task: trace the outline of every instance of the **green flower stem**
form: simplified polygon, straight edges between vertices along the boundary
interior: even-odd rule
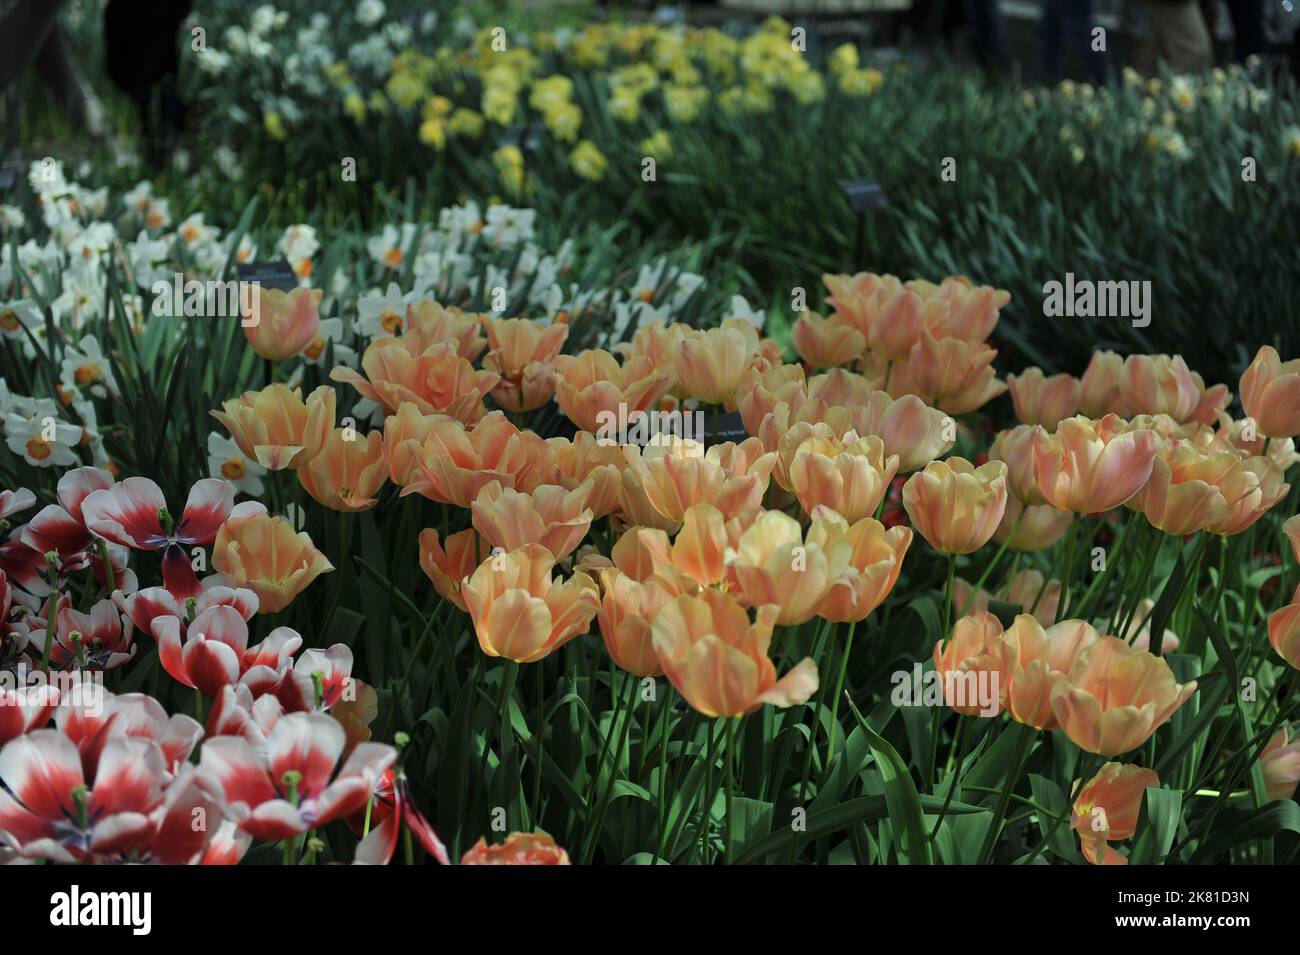
[[[823,778],[830,773],[832,760],[839,728],[838,717],[839,702],[842,695],[849,661],[852,649],[858,621],[851,621],[848,626],[845,642],[831,705],[831,716],[823,772]]]
[[[1017,724],[1013,732],[1017,733],[1015,753],[1011,764],[1012,768],[1007,776],[1001,796],[995,808],[993,819],[986,833],[983,845],[978,858],[978,864],[985,865],[991,861],[997,841],[1000,836],[1014,790],[1026,768],[1036,734],[1033,727],[1023,724]]]
[[[735,786],[736,738],[736,726],[740,721],[739,717],[725,718],[726,734],[725,769],[726,773],[725,796],[724,859],[724,864],[731,864],[733,841],[733,794]]]

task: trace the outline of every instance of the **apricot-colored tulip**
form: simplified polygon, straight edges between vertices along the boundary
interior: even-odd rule
[[[511,552],[527,543],[542,544],[558,561],[566,557],[576,549],[589,530],[592,520],[592,512],[586,504],[594,489],[594,481],[590,480],[570,491],[556,485],[539,485],[528,493],[521,493],[493,481],[480,490],[471,505],[473,525],[491,545]]]
[[[454,344],[458,354],[472,363],[479,357],[486,343],[483,333],[483,315],[463,313],[455,307],[447,308],[433,300],[422,300],[409,303],[406,308],[406,328],[428,343],[445,342]],[[393,335],[398,333],[390,329]]]
[[[1295,437],[1300,434],[1300,358],[1282,362],[1278,353],[1272,346],[1262,346],[1251,364],[1242,375],[1239,384],[1241,402],[1247,416],[1254,419],[1258,433],[1273,438]]]
[[[461,610],[467,610],[461,591],[464,580],[475,571],[481,560],[480,551],[487,552],[475,530],[471,528],[448,536],[444,547],[435,528],[421,530],[418,540],[420,566],[441,596],[450,601]]]
[[[1267,626],[1268,635],[1270,642],[1279,656],[1295,669],[1300,669],[1300,586],[1298,586],[1290,604],[1281,608],[1270,615]]]
[[[1267,796],[1271,800],[1283,800],[1293,798],[1300,783],[1300,740],[1290,740],[1288,728],[1284,725],[1273,736],[1261,754],[1259,762],[1264,779]]]
[[[1120,382],[1124,369],[1124,358],[1113,351],[1095,351],[1080,381],[1079,410],[1082,415],[1091,419],[1098,419],[1110,414],[1124,416],[1129,413],[1120,389]]]
[[[1292,550],[1297,562],[1300,562],[1300,513],[1287,519],[1283,525],[1283,531],[1290,543]]]
[[[590,480],[594,486],[587,504],[592,509],[593,521],[605,516],[619,508],[622,472],[627,460],[622,447],[616,444],[602,445],[590,432],[578,431],[571,441],[563,438],[552,438],[547,442],[550,449],[552,468],[547,475],[548,483],[554,481],[570,491]]]
[[[581,571],[562,583],[551,578],[556,559],[544,546],[528,543],[514,551],[497,553],[483,561],[463,586],[461,591],[481,648],[487,656],[502,657],[522,663],[536,662],[577,636],[586,633],[599,605],[598,591],[595,582]]]
[[[849,525],[837,513],[821,508],[814,508],[813,521],[808,533],[808,542],[826,551],[831,546],[827,538],[838,532],[842,534],[849,547],[847,564],[836,574],[832,573],[826,595],[817,608],[817,615],[834,622],[860,622],[884,602],[897,581],[905,555],[913,538],[910,528],[900,526],[886,529],[884,525],[869,516]]]
[[[304,403],[300,390],[276,383],[258,391],[247,391],[240,398],[224,401],[221,411],[211,411],[212,416],[226,427],[242,452],[270,471],[300,467],[319,453],[335,423],[335,393],[332,387],[322,386],[314,390]]]
[[[998,352],[981,341],[969,341],[959,338],[937,338],[924,331],[904,363],[895,366],[889,380],[889,390],[892,395],[915,394],[927,403],[953,415],[964,414],[978,409],[1007,390],[1007,385],[996,378],[992,363]]]
[[[686,510],[681,528],[672,544],[670,557],[672,568],[680,571],[703,588],[721,583],[727,576],[726,562],[729,543],[724,514],[711,504],[701,503],[692,506]],[[664,563],[662,556],[670,556],[661,552],[660,565]],[[646,535],[654,533],[647,530]]]
[[[372,431],[363,437],[350,428],[337,428],[331,431],[319,453],[297,470],[298,477],[301,484],[316,501],[335,511],[361,511],[371,508],[378,502],[376,494],[387,478],[383,435],[378,431]]]
[[[1100,640],[1098,632],[1084,620],[1071,619],[1045,625],[1035,616],[1024,613],[1019,615],[1002,638],[1008,709],[1014,720],[1038,729],[1053,730],[1060,724],[1050,702],[1054,688],[1074,666],[1083,650]]]
[[[374,339],[362,355],[362,374],[344,365],[336,366],[329,374],[332,380],[351,384],[362,396],[378,403],[389,413],[395,412],[403,402],[413,402],[423,414],[443,413],[467,424],[475,423],[486,413],[482,398],[497,386],[501,376],[490,370],[477,370],[458,353],[456,345],[446,342],[423,344],[417,331],[400,336]]]
[[[1109,762],[1103,765],[1097,775],[1082,786],[1072,807],[1071,824],[1079,836],[1083,855],[1091,864],[1110,865],[1126,865],[1128,858],[1107,843],[1131,838],[1135,833],[1146,788],[1159,788],[1159,777],[1153,770],[1132,765]]]
[[[849,406],[853,428],[860,436],[875,435],[881,438],[886,456],[896,455],[899,459],[897,473],[908,473],[924,466],[950,450],[955,443],[957,431],[954,420],[941,410],[930,407],[914,395],[904,395],[895,399],[886,392],[877,390],[870,393],[864,401]]]
[[[252,590],[258,595],[260,613],[275,613],[287,606],[321,574],[335,570],[333,565],[314,545],[307,533],[295,531],[286,518],[268,515],[261,504],[251,503],[236,506],[229,519],[220,528],[213,546],[212,561],[214,568],[226,577],[232,586]]]
[[[815,518],[806,544],[798,521],[781,511],[764,511],[741,537],[730,567],[738,591],[749,606],[778,605],[777,624],[784,626],[802,624],[813,617],[833,581],[847,570],[851,547],[846,536],[847,526],[840,515],[823,511]]]
[[[999,461],[990,461],[977,468],[966,459],[954,457],[939,461],[934,461],[908,479],[903,488],[904,507],[915,529],[936,549],[946,553],[959,554],[971,553],[983,546],[992,536],[1003,516],[1007,504],[1006,465]]]
[[[802,364],[786,364],[763,370],[753,366],[748,369],[736,396],[737,408],[749,434],[758,438],[760,425],[768,415],[774,412],[779,404],[785,404],[784,418],[788,421],[792,411],[798,408],[808,400],[808,393],[805,373]],[[776,446],[765,443],[766,450],[774,451]]]
[[[929,331],[937,337],[952,337],[974,342],[987,339],[997,323],[1000,311],[1010,300],[1010,292],[986,286],[975,286],[966,276],[948,276],[937,286],[927,282],[915,281],[907,283],[908,288],[919,291],[927,304],[942,303],[943,309],[934,313],[928,324]]]
[[[708,404],[723,405],[731,402],[751,360],[758,348],[758,334],[745,322],[728,321],[723,326],[702,330],[686,330],[674,344],[673,365],[678,380],[686,393]]]
[[[654,511],[673,524],[681,521],[687,508],[698,503],[712,503],[728,518],[742,510],[760,505],[777,457],[764,451],[760,441],[752,437],[738,444],[730,442],[713,445],[702,456],[700,443],[669,436],[660,439],[639,450],[630,446],[626,451],[628,465],[625,474],[625,493],[640,493]]]
[[[795,323],[791,332],[791,338],[797,352],[811,368],[818,369],[848,364],[860,358],[866,349],[866,336],[841,316],[833,315],[825,317],[813,312],[804,312]]]
[[[447,415],[423,413],[414,402],[403,402],[393,414],[385,417],[383,446],[385,462],[390,479],[398,486],[404,486],[419,478],[420,473],[418,461],[424,456],[420,445],[432,428],[441,421],[452,421]]]
[[[1058,509],[1086,515],[1107,511],[1124,503],[1142,488],[1150,476],[1160,440],[1154,431],[1147,429],[1120,431],[1127,424],[1112,414],[1095,423],[1078,415],[1060,422],[1054,436],[1041,429],[1034,434],[1033,454],[1036,483],[1045,501]]]
[[[1196,690],[1195,680],[1180,686],[1164,658],[1134,648],[1117,637],[1103,636],[1082,651],[1071,670],[1056,685],[1049,696],[1052,708],[1065,734],[1079,747],[1089,752],[1112,756],[1132,751],[1142,745]]]
[[[462,857],[461,865],[570,865],[571,861],[566,851],[557,845],[551,836],[543,832],[533,833],[514,832],[510,834],[504,843],[490,846],[483,837]]]
[[[245,336],[255,352],[263,358],[277,362],[298,355],[316,336],[320,325],[319,308],[323,292],[319,289],[296,288],[288,292],[256,286],[254,290],[253,313],[257,322],[250,324],[241,322]]]
[[[1036,426],[1024,424],[998,432],[994,437],[988,453],[989,460],[1003,461],[1007,466],[1008,490],[1020,501],[1029,505],[1042,505],[1044,501],[1035,479],[1033,449]]]
[[[768,604],[757,609],[755,622],[751,623],[746,611],[731,595],[712,589],[702,591],[699,596],[680,595],[663,605],[653,620],[653,643],[667,678],[692,707],[707,717],[738,717],[757,710],[766,703],[785,708],[806,702],[819,687],[815,661],[806,657],[779,681],[768,651],[779,608]]]
[[[1154,527],[1176,536],[1186,535],[1226,520],[1232,507],[1247,493],[1248,486],[1240,457],[1233,451],[1221,451],[1204,454],[1185,442],[1162,447],[1156,454],[1149,479],[1132,499],[1129,505],[1143,513]]]
[[[526,492],[541,482],[550,463],[550,448],[546,441],[530,431],[521,431],[497,410],[486,415],[471,428],[454,419],[445,418],[433,424],[422,440],[416,461],[420,476],[409,481],[402,494],[417,493],[432,500],[469,508],[481,489],[492,481]]]
[[[499,373],[500,379],[490,393],[501,407],[514,412],[531,411],[547,403],[555,393],[555,362],[569,331],[568,324],[558,323],[548,325],[526,318],[496,319],[484,317],[483,323],[487,332],[489,348],[481,363],[485,371]]]
[[[1181,423],[1191,419],[1199,404],[1201,394],[1182,356],[1156,355],[1132,355],[1125,359],[1119,382],[1120,393],[1129,416],[1144,414],[1166,414]]]
[[[1050,548],[1062,538],[1076,517],[1070,512],[1057,510],[1049,505],[1025,505],[1013,494],[1009,494],[1004,515],[993,535],[993,540],[1000,544],[1005,542],[1010,551],[1031,552]]]
[[[1006,707],[1006,690],[1003,669],[1002,626],[995,616],[988,612],[964,616],[956,621],[949,639],[937,641],[933,650],[933,659],[936,672],[940,675],[944,702],[957,713],[964,715],[996,716]],[[989,698],[981,698],[986,692]]]
[[[600,571],[601,587],[603,594],[597,618],[603,640],[613,662],[622,669],[638,677],[657,676],[663,672],[653,646],[651,624],[661,607],[674,595],[653,579],[644,582],[635,580],[613,566]]]
[[[874,352],[893,362],[905,360],[926,329],[945,318],[947,309],[945,303],[936,300],[928,302],[915,291],[902,285],[889,276],[868,300],[863,315],[868,335],[868,342]]]
[[[1283,469],[1270,458],[1258,456],[1244,460],[1241,465],[1247,489],[1235,504],[1230,504],[1227,515],[1224,519],[1209,525],[1208,530],[1214,533],[1229,536],[1239,534],[1253,526],[1260,518],[1279,502],[1284,500],[1292,487],[1283,480]]]
[[[1007,385],[1011,395],[1017,418],[1026,425],[1040,425],[1052,431],[1060,420],[1074,415],[1078,409],[1080,386],[1079,380],[1068,374],[1059,374],[1048,377],[1038,367],[1029,367],[1021,375],[1007,375]]]
[[[648,356],[635,356],[621,366],[609,351],[598,349],[585,351],[577,355],[559,355],[555,360],[555,394],[560,410],[579,428],[592,433],[600,431],[603,413],[618,420],[621,406],[625,415],[651,410],[673,384],[673,374],[655,368]]]
[[[804,510],[810,514],[818,506],[828,507],[843,516],[847,521],[854,522],[873,515],[898,468],[898,457],[886,455],[883,441],[874,435],[859,438],[851,431],[844,442],[823,436],[810,437],[799,444],[789,462],[789,479],[791,487]]]

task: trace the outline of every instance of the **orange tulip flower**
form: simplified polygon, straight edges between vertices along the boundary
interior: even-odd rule
[[[1270,346],[1260,348],[1251,364],[1240,378],[1239,388],[1243,409],[1255,421],[1257,433],[1274,438],[1285,438],[1300,435],[1300,358],[1282,362],[1276,349]]]
[[[285,518],[267,514],[262,505],[251,502],[236,507],[229,518],[220,528],[213,546],[212,561],[214,568],[225,576],[232,586],[252,590],[258,595],[260,612],[273,613],[285,608],[320,575],[334,570],[333,564],[316,548],[306,532],[297,533]]]
[[[992,536],[1003,516],[1007,504],[1006,465],[999,461],[990,461],[977,468],[964,458],[954,457],[940,461],[934,461],[908,479],[903,488],[904,507],[913,525],[932,546],[945,553],[958,554],[971,553],[983,546]]]
[[[320,452],[335,422],[335,391],[326,385],[315,389],[304,402],[298,389],[290,389],[282,384],[273,384],[259,391],[247,391],[240,398],[224,401],[221,411],[212,411],[211,415],[225,426],[242,452],[270,471],[301,467]]]
[[[491,545],[512,552],[527,543],[541,544],[559,561],[575,551],[590,528],[593,513],[587,504],[596,484],[591,479],[571,491],[556,485],[540,485],[527,493],[518,492],[493,481],[480,489],[471,506],[473,525]]]
[[[1008,386],[996,378],[992,363],[998,352],[980,340],[969,341],[961,338],[936,338],[926,330],[903,363],[893,367],[888,389],[892,395],[915,394],[927,403],[953,415],[963,414],[976,410],[1006,391]]]
[[[730,567],[738,591],[750,606],[778,605],[777,624],[786,626],[804,623],[813,617],[828,593],[831,581],[839,578],[848,569],[851,550],[844,519],[837,514],[819,508],[819,517],[815,518],[806,543],[798,521],[781,511],[763,512],[741,537]]]
[[[296,288],[288,292],[255,286],[253,290],[252,314],[244,316],[246,320],[255,316],[256,321],[252,323],[241,322],[245,336],[256,353],[267,360],[278,361],[298,355],[316,336],[320,325],[319,308],[323,292],[319,289]]]
[[[553,580],[551,573],[556,561],[551,552],[539,544],[528,543],[513,551],[496,553],[484,560],[462,587],[461,593],[474,626],[481,649],[489,656],[502,657],[521,663],[536,662],[577,636],[586,633],[599,605],[598,591],[594,581],[584,573],[575,573],[568,581]]]
[[[1092,864],[1106,865],[1127,864],[1127,858],[1107,843],[1131,838],[1135,833],[1146,788],[1160,787],[1158,775],[1152,770],[1133,765],[1108,762],[1103,765],[1100,771],[1079,790],[1072,808],[1071,825],[1079,835],[1083,856]]]
[[[792,329],[791,335],[796,351],[811,368],[827,368],[848,364],[860,358],[866,349],[866,339],[862,332],[840,316],[825,317],[813,312],[803,312]]]
[[[1080,390],[1080,381],[1069,374],[1059,374],[1046,377],[1038,367],[1030,367],[1020,375],[1007,375],[1007,381],[1017,418],[1026,425],[1041,425],[1051,432],[1060,420],[1074,415],[1078,409]]]
[[[697,596],[681,595],[666,603],[653,619],[653,644],[667,678],[692,707],[707,717],[736,717],[755,711],[766,703],[785,708],[806,702],[818,689],[817,666],[811,658],[805,658],[779,681],[768,651],[779,607],[768,605],[758,608],[756,621],[751,623],[747,613],[733,597],[719,590],[704,590]]]
[[[1179,685],[1165,659],[1134,648],[1117,637],[1103,636],[1082,651],[1068,673],[1059,680],[1050,695],[1051,707],[1066,735],[1079,747],[1089,752],[1112,756],[1129,752],[1141,746],[1196,690],[1196,681]]]
[[[721,326],[704,330],[687,329],[674,343],[672,354],[674,371],[685,393],[708,404],[725,405],[731,402],[752,359],[759,350],[758,333],[745,321],[729,320]]]
[[[1128,424],[1112,414],[1095,423],[1078,415],[1060,422],[1054,435],[1038,429],[1034,434],[1033,453],[1036,484],[1046,502],[1059,509],[1081,514],[1092,514],[1107,511],[1129,500],[1149,479],[1160,442],[1159,437],[1151,429],[1121,430]]]
[[[413,402],[423,414],[442,413],[468,424],[476,422],[486,413],[482,398],[497,386],[501,376],[490,370],[477,370],[459,354],[455,344],[445,342],[423,343],[421,333],[412,331],[400,336],[374,339],[362,355],[363,375],[346,366],[336,366],[330,374],[332,380],[351,384],[362,396],[377,402],[389,413],[395,412],[403,402]]]
[[[1120,394],[1130,416],[1145,414],[1166,414],[1181,423],[1191,420],[1200,402],[1201,392],[1181,356],[1157,355],[1132,355],[1125,359],[1119,382]]]
[[[454,419],[444,419],[434,423],[421,441],[419,457],[412,454],[421,475],[409,481],[402,494],[417,493],[430,499],[469,508],[481,489],[494,481],[521,491],[532,490],[548,472],[551,462],[549,445],[534,433],[518,429],[500,412],[490,412],[470,429]]]
[[[849,548],[847,565],[831,576],[826,595],[817,608],[817,614],[825,619],[836,622],[860,622],[884,602],[896,583],[913,536],[911,529],[901,526],[886,529],[884,525],[872,518],[864,518],[849,525],[837,513],[816,507],[808,536],[809,543],[828,552],[829,542],[824,538],[834,531],[834,524],[839,523]]]
[[[516,832],[509,835],[504,843],[490,846],[483,837],[460,860],[462,865],[570,865],[571,861],[566,851],[557,845],[552,837],[545,833],[522,833]]]
[[[568,324],[558,323],[547,325],[527,318],[497,319],[485,317],[483,323],[488,335],[489,349],[482,362],[486,371],[500,373],[500,379],[490,393],[501,407],[514,412],[530,411],[540,407],[550,400],[555,392],[555,363],[569,330]]]
[[[1296,669],[1300,669],[1300,587],[1297,587],[1290,604],[1281,608],[1270,615],[1267,626],[1267,630],[1270,642],[1278,654],[1287,664]]]
[[[439,594],[463,611],[467,609],[461,591],[464,580],[478,568],[482,555],[488,550],[475,530],[471,528],[448,536],[444,547],[439,538],[439,531],[429,528],[421,531],[418,539],[420,567],[430,579]]]
[[[789,482],[801,506],[810,514],[817,506],[826,506],[842,515],[847,521],[854,522],[873,515],[898,468],[898,457],[886,455],[883,441],[874,435],[859,438],[851,431],[844,442],[818,433],[800,442],[789,460]]]
[[[1284,725],[1272,737],[1261,754],[1259,762],[1264,778],[1267,796],[1271,800],[1282,800],[1294,798],[1300,779],[1300,740],[1290,740],[1288,728]]]
[[[1124,358],[1113,351],[1095,351],[1080,381],[1079,410],[1082,415],[1091,419],[1099,419],[1111,414],[1123,417],[1130,413],[1121,391],[1120,382],[1124,372]]]
[[[316,501],[335,511],[364,511],[378,503],[376,495],[386,480],[387,468],[384,459],[384,435],[374,430],[363,438],[350,428],[337,428],[330,432],[320,452],[298,470],[298,477],[301,484]]]
[[[617,421],[622,407],[624,416],[652,409],[673,384],[673,376],[669,372],[657,370],[648,356],[635,356],[621,366],[609,351],[597,349],[585,351],[576,356],[560,355],[555,360],[555,395],[561,411],[579,428],[589,432],[597,432],[601,429],[602,415],[612,415]]]

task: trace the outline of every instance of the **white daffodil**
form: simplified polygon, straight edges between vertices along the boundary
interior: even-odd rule
[[[239,491],[251,497],[260,497],[263,491],[262,479],[267,470],[256,462],[245,456],[234,441],[216,432],[210,432],[207,439],[207,450],[210,475],[215,478],[223,478],[235,485]]]

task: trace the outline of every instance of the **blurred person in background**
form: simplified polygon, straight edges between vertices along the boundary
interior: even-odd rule
[[[1138,61],[1143,72],[1153,74],[1163,65],[1176,74],[1200,73],[1213,66],[1213,48],[1211,34],[1197,0],[1144,0],[1144,6],[1148,14],[1150,27],[1146,42],[1138,52]]]
[[[1225,0],[1227,5],[1233,28],[1233,59],[1238,62],[1244,62],[1249,56],[1263,54],[1267,46],[1264,27],[1264,11],[1263,0]]]
[[[184,108],[175,88],[179,66],[179,28],[189,13],[193,0],[151,0],[147,7],[136,0],[109,0],[104,10],[103,30],[106,74],[137,105],[146,152],[153,163],[161,163],[167,143],[183,128]],[[4,92],[6,121],[4,140],[7,151],[18,146],[20,127],[21,85],[29,69],[34,68],[42,81],[48,85],[78,131],[97,140],[112,134],[99,99],[74,58],[58,18],[67,0],[0,0],[0,91]]]
[[[1094,50],[1092,41],[1093,17],[1092,0],[1042,0],[1042,9],[1039,27],[1039,67],[1044,82],[1052,83],[1060,78],[1060,61],[1063,48],[1074,53],[1082,64],[1086,79],[1095,86],[1104,85],[1106,78],[1105,54]]]
[[[964,23],[972,28],[975,54],[980,66],[989,70],[1001,70],[1009,64],[1010,56],[1007,35],[997,0],[914,0],[908,19],[931,43],[947,42]]]
[[[4,94],[6,122],[3,140],[7,152],[15,149],[19,141],[22,83],[29,69],[34,68],[78,128],[95,138],[104,136],[107,126],[103,109],[97,97],[78,71],[68,51],[68,45],[58,19],[66,0],[0,0],[0,93]]]

